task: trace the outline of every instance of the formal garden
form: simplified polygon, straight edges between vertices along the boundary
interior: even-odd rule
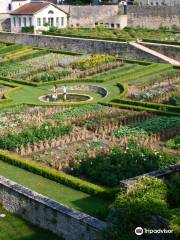
[[[119,56],[100,54],[91,55],[83,52],[74,52],[67,49],[58,50],[52,49],[35,48],[18,44],[12,44],[0,43],[0,174],[14,181],[70,207],[102,219],[113,222],[113,224],[105,234],[104,239],[117,239],[122,232],[123,239],[135,239],[131,232],[139,219],[142,226],[147,227],[149,223],[154,224],[152,218],[156,214],[154,221],[158,222],[160,216],[169,222],[175,233],[179,233],[178,226],[179,197],[175,193],[179,183],[178,176],[162,180],[154,178],[140,178],[134,186],[134,190],[126,193],[120,189],[120,181],[179,164],[180,150],[180,68],[169,64],[123,59]],[[116,226],[123,220],[124,230]],[[38,236],[38,230],[27,230],[32,231]],[[22,228],[28,228],[21,222]],[[172,193],[174,200],[168,195]],[[9,219],[15,217],[9,215]]]
[[[44,31],[44,35],[49,35],[61,36],[78,37],[85,38],[102,39],[120,41],[130,41],[138,39],[149,42],[158,42],[175,44],[179,44],[180,30],[175,26],[170,29],[163,26],[156,30],[152,29],[138,28],[134,29],[129,27],[127,27],[123,29],[109,29],[104,27],[104,26],[100,24],[93,28],[82,28],[72,27],[63,29],[59,29],[55,27],[51,27],[48,31]]]

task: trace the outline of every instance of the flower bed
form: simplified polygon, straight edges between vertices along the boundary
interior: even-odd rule
[[[79,61],[72,64],[72,67],[76,69],[85,70],[95,67],[102,64],[112,62],[117,60],[118,59],[114,56],[106,55],[93,55],[91,56],[90,56],[83,58]]]

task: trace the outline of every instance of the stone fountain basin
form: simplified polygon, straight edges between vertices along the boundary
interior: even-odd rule
[[[62,93],[58,93],[58,95],[57,93],[58,99],[56,100],[52,98],[52,94],[48,94],[38,97],[39,101],[49,103],[72,103],[83,102],[92,101],[93,99],[94,98],[88,95],[76,93],[68,93],[66,97],[66,101],[64,101],[64,98]]]

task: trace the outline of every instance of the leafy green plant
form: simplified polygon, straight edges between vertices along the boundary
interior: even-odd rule
[[[27,129],[25,129],[19,133],[14,135],[1,136],[0,139],[0,148],[9,150],[13,150],[19,146],[28,144],[29,143],[31,144],[36,143],[42,140],[50,139],[56,137],[63,136],[70,133],[72,129],[72,127],[68,126],[60,126],[62,125],[56,126],[52,126],[51,124],[47,123],[46,123],[41,126],[42,127],[32,126],[31,128]]]
[[[60,79],[61,78],[67,77],[67,76],[71,74],[69,71],[50,71],[52,72],[47,72],[46,74],[46,72],[41,75],[38,75],[31,78],[31,81],[38,82],[42,82],[55,81]]]
[[[88,104],[90,105],[81,106],[68,109],[62,112],[57,113],[54,117],[54,119],[56,122],[60,122],[66,119],[67,119],[75,117],[86,114],[86,113],[98,111],[108,108],[108,107],[98,104]]]
[[[165,146],[169,148],[176,149],[180,149],[180,136],[177,136],[173,139],[171,139],[166,142]]]
[[[152,150],[142,146],[140,146],[130,141],[125,151],[118,148],[114,148],[109,154],[101,153],[97,154],[97,156],[93,158],[84,157],[74,164],[72,174],[79,176],[85,176],[92,181],[105,185],[110,186],[114,186],[118,185],[120,180],[133,177],[142,174],[163,168],[176,163],[177,157],[173,155],[164,153],[154,152]]]
[[[150,177],[140,177],[130,189],[126,192],[120,192],[111,208],[111,212],[108,218],[108,227],[106,232],[104,236],[104,240],[112,239],[115,240],[136,240],[137,238],[134,232],[137,226],[144,228],[157,229],[161,228],[162,229],[167,228],[167,224],[166,221],[159,221],[159,216],[165,218],[169,217],[168,205],[166,201],[166,195],[167,189],[166,185],[163,181],[156,178]]]
[[[136,136],[134,137],[147,136],[151,133],[156,133],[161,132],[165,130],[173,128],[180,125],[180,117],[157,117],[159,118],[155,118],[149,119],[140,124],[133,124],[125,126],[121,126],[123,127],[117,129],[114,131],[114,135],[118,138]]]

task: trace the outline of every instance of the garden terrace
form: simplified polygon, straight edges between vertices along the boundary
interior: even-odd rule
[[[166,64],[123,59],[119,56],[113,56],[102,54],[91,55],[84,53],[76,53],[69,51],[33,48],[18,44],[11,45],[1,44],[0,49],[0,54],[2,61],[0,68],[0,83],[3,93],[3,97],[0,101],[0,173],[6,177],[47,196],[76,209],[101,218],[106,218],[109,207],[119,189],[119,180],[128,178],[173,165],[178,162],[178,152],[174,149],[166,147],[172,145],[178,146],[178,137],[180,129],[180,116],[179,107],[173,103],[174,98],[178,102],[179,90],[179,68]],[[73,94],[90,96],[91,101],[74,103],[66,101],[58,102],[39,102],[42,96],[52,96],[55,90],[61,96],[64,92],[66,86],[67,96]],[[137,100],[131,96],[158,90],[158,94],[149,100],[141,98]],[[165,87],[166,92],[159,93]],[[168,139],[174,139],[172,144]],[[168,89],[172,84],[173,88]]]
[[[126,28],[122,30],[116,29],[105,29],[104,27],[98,26],[94,29],[77,28],[59,29],[53,28],[46,32],[44,32],[44,34],[49,35],[62,36],[77,37],[97,39],[102,39],[120,41],[129,41],[139,39],[145,39],[149,41],[156,40],[156,41],[167,42],[171,41],[172,42],[179,42],[179,32],[173,31],[169,31],[162,28],[163,29],[156,30],[142,29],[138,29]]]

